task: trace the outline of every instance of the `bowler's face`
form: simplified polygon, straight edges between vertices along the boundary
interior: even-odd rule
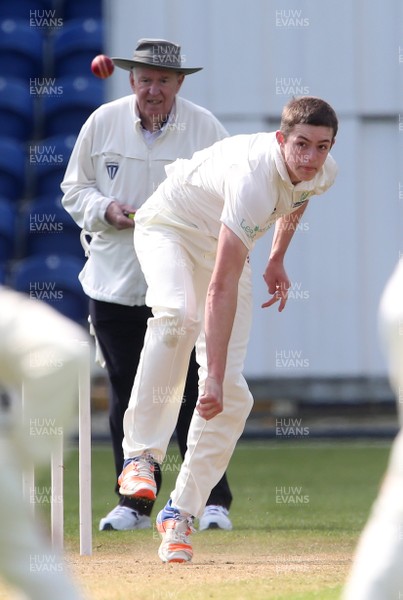
[[[184,79],[184,75],[167,69],[160,69],[141,67],[130,73],[130,80],[131,86],[137,98],[137,103],[143,126],[148,130],[153,131],[157,130],[166,119],[172,108],[176,95],[180,88]]]
[[[276,137],[281,149],[291,181],[294,184],[304,181],[308,181],[314,178],[323,165],[334,142],[333,135],[333,129],[328,127],[308,125],[306,124],[297,124],[285,140],[281,131],[276,131]]]

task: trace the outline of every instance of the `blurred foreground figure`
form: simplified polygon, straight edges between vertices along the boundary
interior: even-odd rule
[[[385,348],[388,362],[390,381],[398,402],[399,417],[401,429],[394,442],[391,453],[387,470],[381,489],[372,509],[372,512],[361,536],[356,552],[351,573],[342,600],[397,600],[403,597],[403,431],[403,412],[402,408],[403,398],[403,260],[400,260],[384,291],[380,306],[380,331]]]
[[[30,504],[22,496],[22,474],[27,465],[49,464],[51,453],[62,431],[66,434],[66,429],[75,411],[75,402],[77,398],[78,374],[83,348],[81,342],[86,340],[83,330],[48,306],[40,302],[0,287],[0,382],[19,398],[23,386],[26,400],[23,419],[20,407],[13,407],[11,420],[0,414],[0,576],[22,593],[18,598],[33,600],[83,600],[83,596],[70,580],[62,560],[51,546],[50,541],[40,526],[34,519]]]

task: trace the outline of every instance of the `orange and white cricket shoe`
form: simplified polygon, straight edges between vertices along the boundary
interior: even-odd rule
[[[118,479],[118,483],[120,486],[119,493],[123,496],[144,499],[152,501],[156,499],[157,488],[154,476],[154,462],[152,456],[145,454],[125,462],[125,466],[121,474]]]
[[[193,555],[193,551],[189,539],[190,534],[196,530],[192,526],[193,521],[192,517],[182,515],[179,510],[171,506],[171,499],[160,512],[157,517],[156,522],[157,529],[162,539],[158,552],[160,559],[166,563],[182,563],[191,561]]]

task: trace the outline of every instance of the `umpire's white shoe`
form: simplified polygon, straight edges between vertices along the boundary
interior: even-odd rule
[[[151,521],[150,516],[142,515],[136,510],[129,507],[118,505],[113,510],[108,513],[108,515],[100,520],[99,529],[100,531],[121,530],[137,530],[146,529],[151,527]]]
[[[199,531],[210,529],[215,529],[232,530],[232,525],[231,521],[229,517],[229,511],[225,507],[217,505],[207,505],[199,522]]]

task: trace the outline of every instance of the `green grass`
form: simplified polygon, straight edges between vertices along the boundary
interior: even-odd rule
[[[172,593],[167,587],[163,595],[148,594],[148,598],[240,600],[332,600],[339,598],[348,565],[359,534],[368,516],[371,505],[376,496],[389,456],[390,444],[333,442],[315,443],[310,440],[250,443],[241,442],[236,449],[228,473],[234,498],[230,513],[235,529],[231,532],[213,531],[194,536],[195,556],[212,569],[202,587],[198,581],[183,583],[183,593],[178,591],[176,580],[172,579]],[[98,532],[98,522],[115,504],[112,451],[108,446],[95,446],[92,456],[93,541],[95,557],[108,563],[111,555],[124,561],[128,555],[141,564],[143,550],[153,557],[159,544],[149,530],[137,532]],[[67,552],[78,553],[78,450],[72,449],[65,466],[65,535]],[[164,471],[163,486],[153,514],[165,503],[176,478],[179,461],[174,445]],[[123,599],[125,595],[103,596],[102,592],[94,598]],[[222,580],[218,589],[214,576],[221,574]],[[154,589],[150,582],[144,581],[144,589]],[[196,564],[191,567],[197,575],[200,567]]]
[[[228,475],[234,496],[231,515],[238,531],[278,531],[297,530],[306,532],[321,531],[334,535],[338,532],[359,532],[365,521],[386,467],[391,444],[375,444],[335,442],[330,443],[288,442],[240,443],[237,447],[228,470]],[[113,492],[114,476],[112,450],[106,445],[94,446],[92,454],[92,490],[94,535],[98,536],[97,527],[99,519],[116,504],[116,497]],[[78,535],[78,451],[74,449],[68,455],[65,467],[65,534],[68,541],[74,543]],[[163,473],[163,486],[154,513],[164,504],[174,484],[178,468],[177,452],[174,445],[170,450],[171,459]],[[48,482],[44,476],[44,485]]]

